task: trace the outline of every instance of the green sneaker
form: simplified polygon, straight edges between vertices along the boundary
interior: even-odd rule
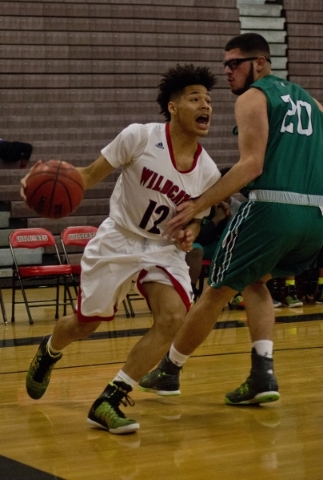
[[[233,297],[229,303],[229,308],[230,310],[237,309],[244,309],[245,303],[244,305],[244,300],[241,294],[239,293]]]
[[[303,302],[297,298],[296,288],[293,286],[288,286],[286,292],[287,294],[285,298],[285,302],[288,307],[293,308],[297,307],[301,307],[303,306]]]
[[[154,393],[161,396],[176,396],[181,394],[180,389],[179,376],[182,368],[174,365],[169,359],[167,354],[162,360],[156,369],[150,372],[142,378],[139,382],[139,387],[141,391]]]
[[[225,403],[232,405],[252,405],[271,402],[278,400],[281,396],[278,392],[278,386],[276,378],[273,371],[273,359],[261,356],[257,354],[255,349],[253,347],[251,356],[252,364],[250,375],[244,383],[239,387],[225,396]]]
[[[108,384],[108,385],[104,391],[93,404],[88,415],[88,422],[94,426],[106,429],[111,433],[116,434],[121,434],[132,433],[136,431],[140,428],[140,425],[134,420],[127,418],[119,408],[120,402],[125,406],[129,405],[133,407],[134,401],[127,394],[132,391],[132,387],[124,382],[120,381],[116,381]]]
[[[40,399],[45,393],[48,387],[52,370],[57,361],[62,357],[62,353],[54,357],[49,354],[48,350],[47,345],[50,335],[44,338],[41,343],[34,358],[31,363],[27,373],[26,382],[26,386],[27,392],[30,397],[34,399]]]

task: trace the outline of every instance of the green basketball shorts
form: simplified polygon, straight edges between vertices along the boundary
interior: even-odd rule
[[[208,283],[212,288],[219,288],[224,285],[241,292],[246,286],[255,282],[269,273],[274,277],[284,277],[298,274],[305,270],[314,262],[323,244],[323,217],[319,207],[286,204],[280,203],[253,201],[247,201],[241,205],[239,210],[228,225],[221,237],[219,244],[212,261]]]

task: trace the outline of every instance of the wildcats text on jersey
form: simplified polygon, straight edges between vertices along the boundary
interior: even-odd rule
[[[145,167],[144,167],[142,172],[140,184],[144,186],[148,189],[151,189],[159,192],[167,196],[176,206],[185,201],[189,200],[191,197],[186,192],[176,185],[170,180],[164,178],[164,176],[157,173]]]

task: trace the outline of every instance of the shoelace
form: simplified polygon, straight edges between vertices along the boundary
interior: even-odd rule
[[[123,394],[124,395],[120,400],[120,401],[123,405],[127,407],[129,404],[129,406],[133,406],[135,405],[135,401],[128,395],[127,391],[123,390],[121,387],[117,387],[119,392]]]
[[[117,418],[127,418],[124,414],[119,408],[119,404],[121,403],[125,406],[134,406],[135,404],[134,400],[129,396],[127,391],[116,385],[114,385],[116,389],[109,395],[106,396],[106,401],[103,400],[99,408],[102,411],[98,412],[99,417],[105,420],[106,415],[110,417]]]

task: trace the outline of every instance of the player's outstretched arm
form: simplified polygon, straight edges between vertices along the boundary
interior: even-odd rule
[[[86,167],[76,167],[82,178],[84,186],[84,190],[92,188],[98,183],[112,173],[115,169],[106,159],[102,154],[96,160]],[[42,160],[38,160],[28,172],[20,181],[20,194],[23,200],[26,201],[25,190],[28,179],[31,173],[35,167],[42,163]]]

